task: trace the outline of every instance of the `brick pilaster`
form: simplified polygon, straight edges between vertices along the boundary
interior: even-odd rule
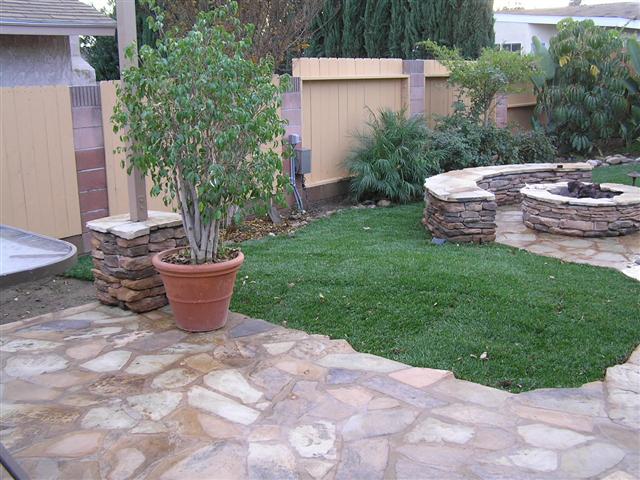
[[[294,134],[302,136],[302,97],[301,86],[302,82],[299,77],[292,77],[289,90],[282,95],[282,99],[281,118],[287,121],[284,140],[288,143],[289,135]],[[293,194],[287,195],[287,202],[289,206],[295,206],[295,200]],[[284,162],[284,171],[290,175],[290,162],[288,158]],[[302,192],[302,185],[297,181],[298,191]]]
[[[503,128],[508,127],[508,96],[504,94],[499,94],[496,98],[495,116],[496,122],[496,126]]]
[[[410,116],[424,115],[425,111],[425,87],[424,60],[403,60],[403,74],[409,75],[408,84],[408,98],[406,104],[408,107],[408,112]]]
[[[89,251],[91,235],[87,230],[86,223],[91,220],[109,216],[104,143],[99,85],[84,86],[70,87],[71,95],[74,143],[81,219],[82,225],[84,250]]]

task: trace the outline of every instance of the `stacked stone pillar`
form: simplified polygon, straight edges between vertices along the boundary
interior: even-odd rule
[[[156,212],[149,212],[149,219],[142,222],[130,222],[128,214],[103,218],[89,222],[87,226],[92,235],[91,244],[94,267],[93,271],[98,299],[101,303],[131,310],[140,313],[160,308],[168,303],[162,281],[152,264],[151,257],[162,250],[188,245],[180,216],[174,213]]]
[[[449,241],[459,243],[488,243],[495,241],[496,231],[495,217],[497,205],[495,201],[479,199],[463,201],[444,201],[439,199],[427,192],[425,197],[426,205],[423,223],[435,238],[445,238]]]

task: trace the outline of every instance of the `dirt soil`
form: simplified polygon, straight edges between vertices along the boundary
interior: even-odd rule
[[[0,290],[0,324],[7,323],[73,307],[96,301],[95,292],[92,282],[55,276],[51,276],[36,281],[24,283]]]
[[[224,240],[228,242],[239,243],[249,240],[257,239],[271,235],[272,236],[288,234],[308,223],[308,221],[302,218],[299,220],[285,219],[279,224],[275,224],[267,217],[263,218],[256,218],[244,221],[239,225],[234,225],[225,230]]]

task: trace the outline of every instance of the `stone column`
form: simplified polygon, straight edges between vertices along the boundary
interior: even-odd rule
[[[117,306],[140,313],[160,308],[168,303],[163,284],[151,261],[152,256],[161,251],[188,244],[180,215],[176,213],[149,211],[149,218],[141,222],[130,222],[128,214],[103,218],[88,222],[87,226],[92,235],[91,242],[94,267],[93,271],[98,300],[104,304]]]
[[[408,106],[408,112],[410,116],[424,115],[425,111],[425,81],[424,60],[403,60],[403,74],[409,75],[408,84],[408,93],[409,97],[406,103]]]

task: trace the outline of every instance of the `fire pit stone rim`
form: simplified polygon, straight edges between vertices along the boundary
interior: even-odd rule
[[[532,198],[557,204],[570,205],[599,206],[616,206],[640,204],[640,187],[633,187],[628,185],[608,183],[601,184],[601,189],[621,194],[611,198],[576,198],[555,194],[549,190],[561,187],[567,187],[567,182],[560,182],[556,183],[526,184],[520,191],[523,196]]]

